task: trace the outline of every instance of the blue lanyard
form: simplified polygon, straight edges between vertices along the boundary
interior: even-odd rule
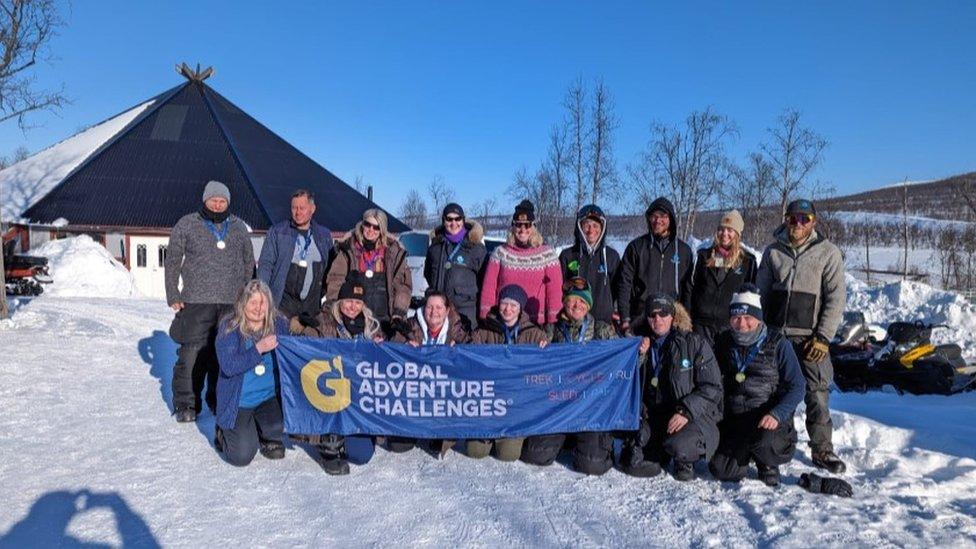
[[[652,378],[654,379],[658,378],[660,373],[661,367],[661,363],[658,348],[657,350],[655,346],[652,342],[650,350],[651,354],[652,366],[653,374]],[[663,342],[662,345],[663,348]]]
[[[363,261],[367,271],[373,271],[375,266],[379,260],[383,256],[377,252],[374,252],[374,255],[371,260],[365,258],[367,257],[363,253]]]
[[[744,373],[749,364],[755,359],[766,337],[762,336],[750,349],[745,361],[742,361],[740,353],[735,349],[732,350],[733,357],[735,361],[738,373]]]
[[[303,237],[305,239],[305,243],[300,253],[300,259],[305,260],[307,256],[309,248],[311,244],[312,240],[311,230],[309,230],[307,234]]]
[[[212,233],[216,237],[217,241],[223,241],[228,233],[229,227],[229,221],[224,221],[221,225],[222,229],[219,233],[217,230],[216,225],[213,221],[207,220],[208,228]]]
[[[451,263],[458,254],[461,248],[462,242],[457,243],[449,253],[447,259],[447,263]]]
[[[517,343],[517,339],[519,331],[519,325],[517,324],[510,329],[507,325],[503,323],[503,331],[505,338],[505,344],[513,344]]]
[[[572,342],[571,333],[570,335],[569,328],[565,322],[561,322],[557,324],[557,326],[566,342]],[[585,336],[588,325],[588,317],[584,317],[582,325],[579,332],[577,343],[585,343]]]

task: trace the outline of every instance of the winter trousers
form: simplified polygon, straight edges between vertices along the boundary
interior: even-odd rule
[[[388,450],[395,453],[403,453],[412,450],[416,445],[417,439],[412,438],[396,437],[388,436],[386,438]]]
[[[524,438],[504,438],[506,439],[484,440],[468,440],[466,443],[466,453],[470,458],[481,459],[487,457],[490,453],[493,446],[494,446],[496,458],[501,461],[505,461],[509,462],[518,460],[521,454],[524,440]]]
[[[283,427],[283,419],[280,402],[274,397],[265,401],[254,408],[239,408],[235,425],[232,429],[224,430],[218,428],[217,435],[223,448],[223,453],[226,460],[234,466],[246,466],[252,461],[261,445],[272,443],[282,444],[284,436]]]
[[[214,343],[218,322],[222,315],[230,311],[232,305],[188,303],[175,316],[170,328],[170,337],[180,345],[172,379],[173,406],[175,410],[192,408],[199,412],[202,408],[201,398],[206,380],[206,394],[204,400],[211,411],[216,409],[216,385],[219,368]]]
[[[575,470],[588,475],[601,475],[608,471],[613,465],[613,438],[611,433],[599,432],[582,432],[584,433],[545,435],[528,437],[523,446],[521,457],[522,461],[536,465],[547,466],[553,463],[567,440],[571,443],[573,455],[573,466]]]
[[[819,362],[810,362],[803,358],[803,343],[806,338],[791,338],[806,381],[806,391],[804,399],[806,406],[806,425],[810,440],[809,444],[813,453],[833,452],[832,435],[833,428],[829,408],[829,389],[833,379],[833,368],[829,354]]]
[[[781,422],[776,430],[759,429],[758,424],[763,414],[756,412],[727,417],[720,425],[721,437],[719,446],[709,465],[710,473],[718,480],[737,482],[745,478],[750,461],[755,461],[758,466],[775,467],[785,464],[792,460],[796,448],[797,436],[792,417],[787,421]]]
[[[664,466],[671,460],[680,463],[695,463],[707,453],[704,432],[696,420],[689,421],[681,430],[671,434],[667,434],[667,425],[673,415],[673,411],[651,410],[649,414],[650,420],[641,419],[641,429],[634,437],[626,442],[622,458],[622,468],[626,471],[628,465],[635,465],[644,460],[657,462]]]

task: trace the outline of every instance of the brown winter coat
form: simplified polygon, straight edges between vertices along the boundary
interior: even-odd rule
[[[383,273],[386,281],[390,315],[405,317],[410,305],[412,286],[411,272],[407,263],[407,255],[405,250],[395,238],[386,237],[386,248],[383,264]],[[357,237],[358,231],[354,231],[349,237],[337,243],[336,248],[336,255],[331,264],[326,280],[326,297],[328,302],[336,301],[340,289],[350,272],[358,270],[359,260],[359,255],[353,244],[353,239]]]
[[[332,304],[323,309],[317,316],[318,326],[314,328],[301,325],[296,316],[291,319],[289,329],[292,334],[304,336],[334,339],[347,339],[338,328],[340,322],[339,318],[341,314],[338,310],[338,304]],[[378,321],[377,322],[370,313],[366,315],[366,328],[364,335],[369,339],[373,339],[377,335],[382,335]],[[365,314],[368,309],[363,309]]]
[[[499,315],[497,306],[490,311],[480,327],[473,334],[472,343],[479,344],[504,344],[505,340],[503,328],[504,324]],[[517,338],[517,344],[538,344],[549,339],[547,332],[531,321],[527,314],[523,310],[520,314],[519,323],[519,330]]]
[[[468,343],[471,338],[470,334],[465,330],[459,314],[452,308],[448,314],[448,331],[446,340],[446,344]],[[408,321],[412,330],[408,339],[398,332],[392,341],[401,343],[410,342],[414,342],[421,345],[424,344],[425,336],[424,331],[417,317],[412,317]],[[422,315],[422,310],[418,310],[417,313]]]

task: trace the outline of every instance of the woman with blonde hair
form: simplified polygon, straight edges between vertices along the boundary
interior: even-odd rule
[[[358,272],[353,272],[339,290],[336,301],[326,306],[315,319],[314,326],[303,325],[296,320],[292,321],[291,328],[292,332],[311,337],[351,340],[363,340],[379,342],[383,340],[380,324],[363,300],[366,290],[363,278]],[[310,442],[320,451],[322,468],[330,475],[344,475],[350,472],[346,450],[345,437],[335,434],[326,434],[312,435],[297,435],[293,438]]]
[[[231,313],[225,316],[221,321],[215,343],[219,365],[216,393],[217,397],[215,445],[229,463],[238,466],[248,465],[258,451],[267,459],[280,459],[284,457],[283,432],[283,419],[279,395],[277,363],[273,351],[278,345],[277,336],[288,334],[288,322],[275,311],[269,287],[261,280],[251,280],[240,289]]]
[[[562,273],[556,250],[545,244],[535,225],[535,215],[533,203],[524,199],[515,209],[507,242],[494,250],[487,265],[480,299],[479,318],[483,320],[498,303],[500,290],[507,285],[517,285],[525,291],[528,298],[523,310],[535,324],[543,325],[555,322],[562,305]]]
[[[714,342],[715,336],[729,327],[729,306],[733,295],[743,284],[755,282],[758,262],[755,256],[742,246],[741,237],[744,227],[744,222],[739,212],[733,209],[722,216],[711,246],[699,250],[693,276],[693,289],[691,300],[691,315],[695,333],[705,337],[710,344]]]
[[[408,265],[406,252],[396,239],[389,235],[387,214],[379,209],[369,209],[364,212],[362,218],[348,237],[335,245],[336,255],[328,272],[326,296],[329,302],[336,300],[340,289],[353,272],[361,273],[365,295],[361,297],[366,306],[380,323],[385,335],[392,335],[394,325],[402,325],[409,309],[412,287],[411,273]]]

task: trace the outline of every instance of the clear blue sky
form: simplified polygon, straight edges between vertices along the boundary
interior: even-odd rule
[[[615,153],[621,174],[647,140],[650,121],[676,122],[690,112],[710,105],[736,121],[742,134],[732,151],[740,158],[754,149],[783,107],[800,108],[806,122],[831,142],[819,176],[845,193],[907,179],[929,179],[976,170],[976,1],[871,2],[388,2],[145,2],[73,1],[66,27],[52,45],[57,61],[36,71],[41,85],[64,85],[73,102],[58,116],[42,114],[32,120],[43,125],[24,136],[12,123],[0,127],[0,153],[7,154],[21,144],[34,152],[181,82],[172,66],[183,61],[216,67],[210,85],[333,172],[350,182],[359,174],[375,185],[377,201],[395,211],[409,187],[423,188],[437,174],[454,186],[464,206],[497,195],[507,211],[510,200],[502,195],[518,166],[536,167],[545,151],[548,128],[562,116],[560,101],[568,84],[576,77],[603,78],[614,94],[619,121]]]

